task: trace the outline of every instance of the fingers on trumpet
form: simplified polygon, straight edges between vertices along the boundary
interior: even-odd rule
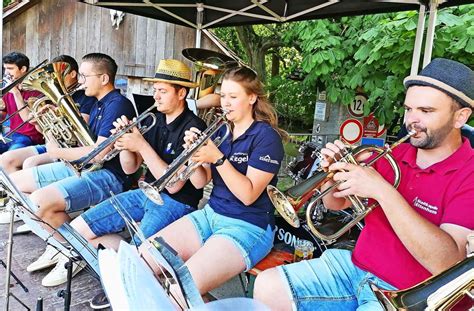
[[[117,120],[113,122],[113,124],[115,128],[111,129],[111,133],[114,134],[124,128],[132,122],[133,121],[128,120],[128,118],[124,115],[119,118],[115,119]]]
[[[320,150],[322,157],[321,166],[323,169],[327,169],[331,164],[339,160],[343,155],[343,154],[347,148],[347,145],[343,143],[343,142],[339,140],[336,140],[332,143],[327,143],[325,147]]]
[[[183,148],[188,149],[199,137],[201,133],[202,132],[198,129],[194,127],[193,127],[186,131],[185,132]]]

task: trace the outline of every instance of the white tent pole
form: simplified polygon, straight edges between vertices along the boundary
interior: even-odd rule
[[[203,3],[197,3],[196,25],[196,36],[195,47],[197,48],[201,48],[202,32],[202,27],[204,10]]]
[[[412,59],[411,71],[410,75],[416,75],[418,72],[419,65],[422,45],[424,32],[425,20],[425,5],[421,4],[420,6],[419,13],[416,36],[415,41],[413,54]]]
[[[439,0],[430,0],[430,4],[429,2],[430,7],[429,18],[428,27],[426,36],[425,49],[423,63],[423,69],[431,60],[432,52],[434,36],[438,5]]]

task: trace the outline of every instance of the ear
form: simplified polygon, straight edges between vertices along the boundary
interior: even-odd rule
[[[108,74],[103,74],[101,77],[101,79],[102,85],[106,85],[109,84],[110,80],[110,78]]]
[[[183,87],[179,89],[178,94],[180,100],[181,100],[185,99],[186,93],[186,89]]]
[[[249,95],[249,101],[250,105],[256,104],[255,103],[257,99],[257,95],[256,94],[253,94]]]
[[[77,71],[73,70],[70,72],[71,79],[72,78],[73,79],[77,79]]]
[[[22,73],[26,73],[28,69],[26,66],[22,66],[20,70]]]
[[[454,117],[454,127],[457,128],[461,128],[469,119],[472,113],[472,109],[470,108],[465,107],[456,111]]]

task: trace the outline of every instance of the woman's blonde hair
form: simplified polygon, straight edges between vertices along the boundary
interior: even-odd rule
[[[252,108],[254,121],[262,121],[267,123],[278,132],[283,139],[287,139],[288,135],[286,132],[278,127],[278,116],[273,106],[269,101],[264,89],[263,83],[259,80],[257,74],[252,70],[246,67],[238,67],[227,70],[224,74],[223,80],[230,80],[238,83],[243,87],[247,94],[255,94],[257,98]]]

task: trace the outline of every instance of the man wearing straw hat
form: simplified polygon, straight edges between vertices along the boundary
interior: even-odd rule
[[[191,71],[184,63],[172,59],[160,60],[155,77],[143,79],[153,82],[155,105],[159,111],[156,115],[158,123],[142,136],[136,128],[130,133],[125,135],[116,142],[115,147],[121,149],[120,161],[124,170],[130,174],[135,172],[143,162],[149,167],[144,180],[149,183],[160,177],[171,162],[183,152],[184,133],[192,127],[204,130],[207,125],[187,107],[186,97],[190,88],[194,88],[198,85],[191,81]],[[203,193],[203,189],[196,189],[193,185],[193,176],[189,181],[176,183],[173,187],[165,189],[161,194],[164,204],[159,205],[149,200],[141,189],[131,190],[116,196],[120,205],[135,221],[140,222],[140,226],[146,238],[150,236],[187,213],[194,211]],[[72,226],[97,248],[99,243],[107,247],[117,249],[121,238],[118,234],[114,234],[125,228],[124,221],[110,200],[106,200],[83,214],[72,222]],[[129,122],[125,117],[115,121],[116,129],[123,127]],[[94,308],[103,307],[95,298],[90,306]],[[140,240],[136,237],[132,237],[133,244],[140,244]]]

